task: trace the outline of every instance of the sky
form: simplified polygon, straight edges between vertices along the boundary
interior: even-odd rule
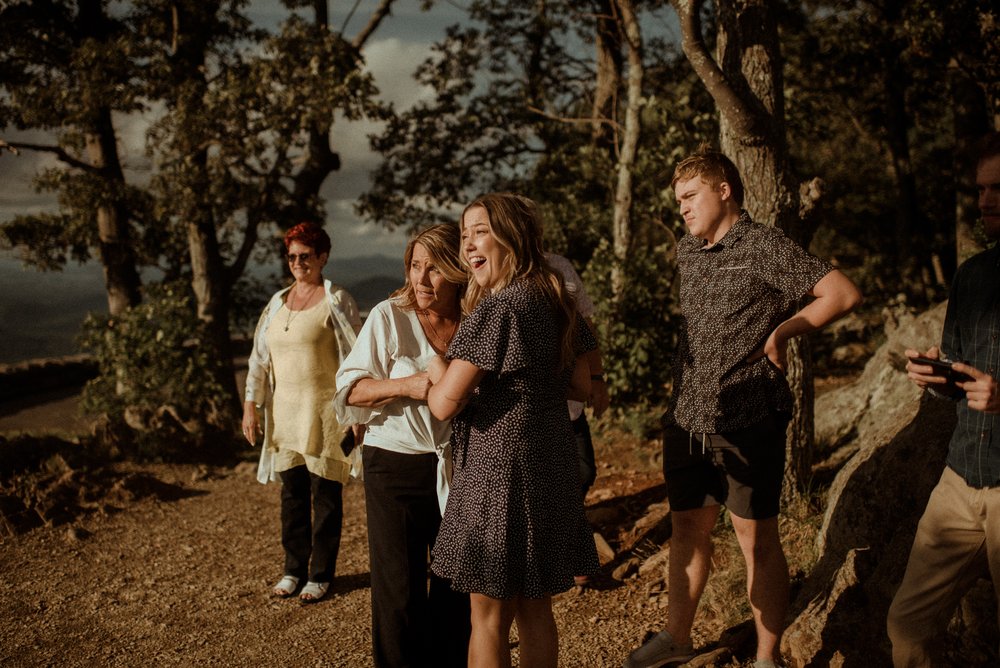
[[[101,268],[95,260],[81,266],[71,263],[63,271],[42,273],[24,266],[11,251],[0,252],[0,364],[74,353],[76,332],[86,313],[107,309]],[[341,156],[342,168],[328,177],[322,189],[328,216],[325,227],[332,237],[331,265],[335,280],[348,285],[362,278],[362,273],[394,274],[406,245],[406,231],[391,232],[376,223],[361,221],[354,212],[355,199],[369,187],[369,175],[381,158],[369,149],[368,135],[379,131],[380,124],[335,120],[332,146]],[[431,45],[444,37],[446,26],[467,21],[461,0],[438,0],[431,12],[420,11],[420,0],[397,0],[391,15],[385,18],[362,52],[383,99],[402,110],[431,95],[411,77],[419,64],[430,54]],[[31,181],[39,170],[60,164],[51,154],[23,151],[18,157],[8,152],[0,153],[0,221],[11,220],[15,215],[58,210],[53,194],[36,194]],[[115,116],[120,152],[128,178],[146,178],[150,163],[145,153],[145,133],[153,115]],[[288,12],[279,0],[251,0],[246,13],[256,25],[275,31]],[[361,0],[344,32],[349,39],[365,26],[378,0]],[[356,0],[329,0],[331,26],[340,29]],[[53,137],[41,132],[13,133],[0,128],[0,139],[50,144]],[[379,255],[394,260],[367,262],[361,259]],[[352,266],[356,276],[342,275]],[[270,273],[272,267],[257,269]]]
[[[368,135],[379,131],[381,124],[363,121],[351,122],[338,118],[335,123],[332,146],[341,156],[342,168],[328,177],[321,191],[327,206],[326,228],[333,240],[332,259],[374,255],[401,256],[407,239],[404,231],[391,232],[378,224],[360,220],[354,212],[354,201],[369,187],[369,174],[379,163],[379,156],[369,149]],[[363,50],[364,57],[384,100],[392,102],[399,111],[431,95],[430,91],[420,87],[412,76],[416,68],[430,53],[430,45],[444,37],[446,26],[467,20],[462,0],[438,0],[430,11],[420,11],[420,0],[397,0],[390,15],[384,19]],[[54,195],[34,193],[32,176],[40,169],[59,164],[50,154],[23,151],[19,157],[5,152],[0,157],[0,221],[9,220],[19,214],[56,210]],[[148,115],[115,116],[123,162],[129,177],[148,170],[148,160],[145,154],[145,134],[152,116]],[[279,0],[250,0],[246,13],[256,25],[275,31],[288,12]],[[360,0],[343,33],[349,38],[365,27],[378,0]],[[329,0],[330,25],[339,30],[356,0]],[[15,133],[0,131],[0,138],[49,143],[52,138],[37,132]]]

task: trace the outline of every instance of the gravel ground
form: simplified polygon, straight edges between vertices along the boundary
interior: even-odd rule
[[[256,483],[253,465],[246,463],[231,469],[161,464],[118,464],[107,473],[119,478],[118,491],[69,524],[39,527],[0,542],[0,666],[288,665],[293,666],[370,666],[369,579],[363,484],[352,482],[345,487],[345,522],[333,596],[311,606],[269,597],[270,587],[281,573],[282,556],[278,531],[279,487]],[[628,651],[665,619],[655,573],[618,582],[605,573],[592,587],[575,589],[556,597],[554,608],[560,631],[560,666],[620,666]],[[641,472],[604,459],[602,474],[588,498],[588,513],[616,548],[641,528],[648,500],[662,512],[654,465]],[[655,554],[655,544],[643,548]]]

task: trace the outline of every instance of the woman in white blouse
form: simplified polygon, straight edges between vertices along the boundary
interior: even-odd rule
[[[466,666],[470,623],[468,595],[452,591],[448,581],[428,573],[429,551],[435,542],[447,494],[450,425],[433,418],[425,402],[430,384],[426,370],[430,359],[445,352],[461,318],[460,302],[468,277],[458,261],[459,235],[456,225],[437,225],[415,235],[405,250],[405,285],[371,311],[355,345],[337,373],[336,407],[342,423],[365,424],[363,459],[371,569],[373,657],[376,668],[400,666]]]

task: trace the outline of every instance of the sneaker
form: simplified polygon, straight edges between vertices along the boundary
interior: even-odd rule
[[[625,663],[623,668],[660,668],[667,665],[687,662],[696,656],[691,643],[681,644],[675,643],[670,633],[664,630],[654,636],[642,646],[631,653]]]

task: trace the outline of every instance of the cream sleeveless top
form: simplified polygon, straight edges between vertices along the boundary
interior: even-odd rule
[[[275,468],[278,472],[304,463],[311,472],[328,479],[344,482],[348,477],[350,465],[340,449],[343,430],[336,416],[333,401],[336,389],[335,377],[339,367],[337,339],[329,309],[325,301],[321,299],[317,304],[303,311],[290,311],[284,304],[269,323],[266,336],[270,350],[274,382],[271,443],[277,450]]]

